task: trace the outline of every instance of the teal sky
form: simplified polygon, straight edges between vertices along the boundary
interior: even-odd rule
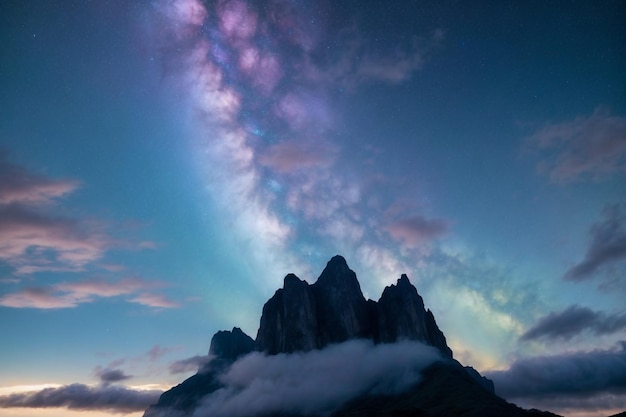
[[[619,342],[626,340],[626,183],[626,34],[624,5],[617,1],[586,2],[321,2],[272,0],[264,2],[178,0],[66,2],[6,1],[0,3],[0,382],[0,396],[28,386],[84,384],[167,389],[194,372],[193,366],[174,374],[170,365],[207,353],[212,333],[238,325],[254,338],[263,305],[291,271],[312,284],[332,256],[341,253],[358,276],[366,296],[377,300],[384,288],[406,273],[432,310],[457,359],[482,371],[505,370],[528,358],[609,352],[623,356]],[[557,403],[526,396],[516,402],[572,416],[603,415],[626,408],[623,383],[593,391],[584,405],[564,393]],[[33,409],[4,407],[0,416],[30,415]],[[83,409],[71,415],[107,415],[110,411]],[[68,412],[52,407],[36,411],[44,415]]]

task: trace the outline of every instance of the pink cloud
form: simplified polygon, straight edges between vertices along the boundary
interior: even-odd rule
[[[526,140],[529,145],[539,151],[540,161],[537,168],[546,174],[552,182],[561,184],[586,179],[599,180],[614,174],[626,172],[626,117],[612,116],[606,109],[598,108],[588,117],[581,116],[571,121],[554,124],[543,127]]]
[[[102,257],[110,241],[107,237],[100,233],[81,230],[76,222],[68,219],[48,217],[22,207],[14,205],[0,206],[0,258],[16,268],[16,273],[29,273],[46,270],[81,270],[85,265]]]
[[[55,294],[50,289],[38,288],[27,288],[21,291],[4,295],[0,299],[0,305],[5,307],[20,308],[56,309],[63,308],[71,308],[75,307],[81,302],[85,302],[88,300],[80,300],[70,294],[61,295]]]
[[[67,179],[51,179],[31,172],[19,166],[13,165],[6,160],[6,154],[0,153],[0,205],[17,204],[36,204],[49,203],[55,198],[61,197],[74,191],[80,186],[80,182],[75,180]]]
[[[175,308],[180,307],[180,304],[167,298],[163,296],[158,294],[142,293],[128,300],[131,302],[139,304],[146,306],[157,308]]]
[[[385,227],[385,230],[395,239],[401,242],[406,246],[414,248],[419,246],[446,233],[448,229],[448,222],[441,219],[428,219],[417,215],[397,221]]]
[[[98,299],[125,296],[129,296],[126,301],[153,307],[168,308],[177,307],[178,304],[159,295],[149,294],[143,292],[163,285],[159,281],[146,281],[130,278],[114,282],[99,280],[89,280],[73,282],[65,282],[47,287],[27,288],[0,297],[0,305],[6,307],[48,309],[73,308],[81,304],[93,302]]]
[[[122,295],[131,294],[139,290],[148,287],[154,287],[157,283],[146,282],[138,279],[129,278],[114,282],[110,282],[99,280],[89,280],[58,284],[54,287],[56,291],[72,293],[79,297],[87,297],[91,296],[106,297],[112,297]]]
[[[285,173],[297,171],[314,167],[327,166],[333,162],[336,156],[337,150],[334,146],[327,142],[323,141],[307,141],[289,140],[277,144],[270,147],[265,153],[260,156],[259,161],[262,165],[269,167],[280,173]]]

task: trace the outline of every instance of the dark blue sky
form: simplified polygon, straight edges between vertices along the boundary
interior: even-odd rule
[[[502,386],[524,386],[518,375],[544,360],[563,368],[623,357],[620,341],[626,340],[625,296],[626,38],[624,5],[617,1],[585,2],[330,2],[156,0],[135,2],[116,1],[2,2],[0,10],[0,329],[3,335],[0,395],[21,390],[20,386],[104,382],[103,375],[117,375],[126,386],[167,388],[190,373],[170,373],[170,363],[206,353],[213,332],[239,325],[254,338],[262,306],[290,271],[312,283],[333,254],[341,253],[358,276],[366,296],[375,299],[404,272],[419,289],[459,360],[482,371],[503,370]],[[521,391],[502,391],[519,404],[547,408],[566,415],[604,415],[626,407],[623,385],[608,383],[593,391],[585,404],[566,391],[552,402]],[[0,408],[0,416],[28,415],[29,409]],[[560,382],[553,379],[544,383],[546,393]],[[101,411],[82,411],[75,414],[100,416]]]

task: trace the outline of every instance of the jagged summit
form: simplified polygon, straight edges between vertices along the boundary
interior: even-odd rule
[[[406,275],[402,274],[395,284],[386,287],[378,301],[365,300],[355,273],[349,268],[345,259],[338,255],[330,260],[316,282],[312,285],[293,274],[286,275],[282,286],[263,306],[258,333],[255,341],[237,327],[229,331],[220,331],[213,336],[209,352],[214,358],[195,375],[163,394],[157,403],[147,410],[143,417],[168,417],[191,416],[208,395],[225,387],[221,376],[233,363],[246,354],[256,351],[271,355],[313,351],[342,343],[355,339],[367,339],[351,343],[365,343],[377,348],[407,346],[396,342],[415,341],[422,345],[410,345],[412,350],[429,344],[439,352],[439,359],[425,371],[425,381],[398,396],[377,397],[366,394],[333,413],[332,417],[357,416],[411,416],[434,415],[467,416],[534,415],[509,404],[495,395],[492,383],[472,368],[465,368],[453,359],[444,335],[438,327],[432,312],[425,309],[423,300]],[[454,403],[457,398],[466,398],[458,403],[441,405],[439,401],[428,403],[427,398],[443,398]],[[437,357],[432,348],[426,348],[433,356]],[[363,414],[362,404],[366,404],[367,413]],[[292,416],[288,414],[274,414],[278,417]],[[403,405],[396,411],[398,401]]]
[[[257,350],[272,354],[320,349],[332,344],[360,338],[370,339],[376,343],[391,343],[402,340],[416,340],[436,347],[447,357],[452,357],[452,352],[447,345],[443,334],[438,328],[431,313],[425,311],[423,300],[404,273],[395,285],[386,287],[378,303],[364,298],[355,272],[351,270],[342,256],[337,255],[331,259],[315,283],[310,285],[293,274],[288,274],[284,280],[284,284],[264,306],[256,341]]]

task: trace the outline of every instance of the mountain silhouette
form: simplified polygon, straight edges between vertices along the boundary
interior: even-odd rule
[[[292,274],[285,276],[283,285],[264,305],[255,341],[236,326],[230,331],[219,331],[212,338],[209,354],[213,358],[194,375],[161,395],[158,402],[145,411],[144,417],[222,416],[234,417],[289,416],[375,417],[390,416],[556,416],[551,413],[535,410],[524,410],[495,395],[493,382],[453,359],[453,354],[431,311],[426,309],[423,300],[405,274],[395,284],[385,288],[378,302],[364,298],[356,275],[348,266],[344,258],[338,255],[331,259],[315,283],[311,285]]]

